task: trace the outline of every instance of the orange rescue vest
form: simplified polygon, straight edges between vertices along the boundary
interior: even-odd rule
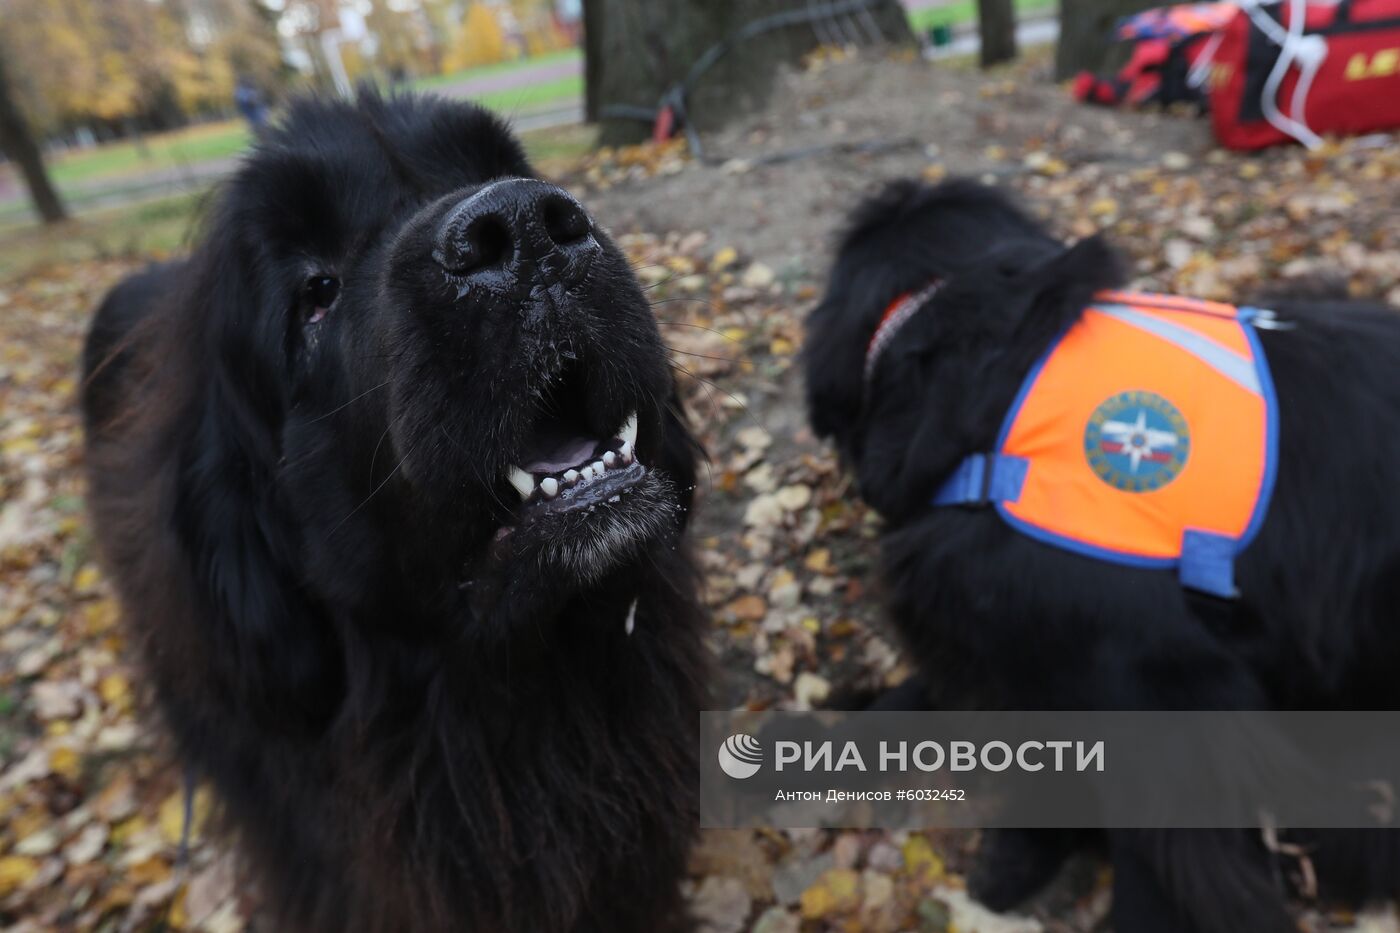
[[[1102,292],[1031,371],[1003,422],[995,451],[968,457],[934,496],[933,505],[992,504],[1007,524],[1037,540],[1100,559],[1138,567],[1176,568],[1184,586],[1225,597],[1236,595],[1232,562],[1262,526],[1273,484],[1277,446],[1277,403],[1255,324],[1273,320],[1270,312],[1178,297]]]

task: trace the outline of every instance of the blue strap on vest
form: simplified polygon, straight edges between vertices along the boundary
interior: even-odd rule
[[[986,505],[992,502],[1018,501],[1028,470],[1029,462],[1026,458],[1001,454],[973,454],[962,461],[949,478],[936,492],[930,504],[937,506],[950,505]]]
[[[934,495],[931,504],[935,506],[961,505],[982,506],[1000,502],[1018,501],[1030,464],[1026,458],[1002,454],[974,454],[963,460]],[[1234,559],[1240,543],[1231,537],[1188,529],[1183,534],[1181,558],[1177,563],[1180,582],[1188,588],[1223,598],[1232,598],[1238,595],[1234,580]],[[1144,562],[1143,566],[1171,566],[1166,564]]]
[[[1222,535],[1188,529],[1183,534],[1181,555],[1178,568],[1179,578],[1183,586],[1223,598],[1235,598],[1238,594],[1234,579],[1234,560],[1240,544],[1236,539]]]

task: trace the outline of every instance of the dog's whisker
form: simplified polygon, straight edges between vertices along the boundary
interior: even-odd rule
[[[310,423],[315,423],[325,419],[345,409],[374,392],[387,386],[390,384],[390,380],[385,380],[379,384],[365,391],[339,406],[323,414],[311,419]]]
[[[727,357],[703,354],[692,351],[683,350],[669,345],[662,344],[668,351],[672,352],[709,360],[733,363],[752,364],[753,359],[745,357]]]
[[[450,445],[466,455],[464,459],[482,485],[488,492],[494,502],[508,513],[513,507],[500,497],[496,484],[490,482],[488,477],[482,475],[476,457],[472,456],[458,441],[449,434],[445,426],[439,424],[439,429]]]
[[[327,533],[327,538],[331,537],[366,505],[386,486],[416,449],[418,445],[414,445],[410,450],[405,453],[394,467],[378,485],[348,514]],[[371,476],[373,468],[373,460],[371,466]],[[387,427],[384,436],[388,434]],[[376,446],[376,457],[378,448]]]

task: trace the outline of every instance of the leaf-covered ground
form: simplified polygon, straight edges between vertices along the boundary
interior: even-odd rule
[[[806,430],[797,369],[802,317],[816,298],[833,230],[856,199],[885,177],[972,174],[1012,187],[1067,238],[1104,230],[1132,257],[1141,285],[1227,299],[1306,279],[1400,304],[1399,139],[1393,136],[1344,141],[1312,155],[1293,148],[1244,157],[1212,149],[1205,124],[1186,115],[1125,114],[1073,106],[1036,61],[996,76],[898,61],[824,60],[785,80],[768,109],[705,141],[715,164],[699,164],[674,146],[602,153],[566,176],[614,231],[647,285],[710,457],[696,524],[719,671],[716,707],[803,708],[904,677],[895,640],[879,617],[872,516],[858,504],[831,456]],[[73,401],[78,347],[89,310],[105,288],[143,260],[133,258],[34,268],[0,287],[0,894],[0,924],[27,930],[241,929],[256,909],[255,894],[236,884],[228,853],[200,831],[212,801],[201,791],[188,860],[177,861],[183,814],[180,774],[139,714],[145,700],[108,588],[95,566],[83,515],[80,434]],[[1105,928],[1106,877],[1096,862],[1083,859],[1021,918],[993,918],[968,901],[960,880],[976,838],[967,834],[788,831],[706,833],[695,853],[688,889],[703,926],[711,931],[1085,931]],[[1343,930],[1355,920],[1321,905],[1299,905],[1304,930]],[[1358,921],[1370,933],[1400,929],[1388,913]]]

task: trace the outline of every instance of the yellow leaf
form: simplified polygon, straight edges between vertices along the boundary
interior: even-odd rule
[[[134,816],[113,826],[110,835],[110,841],[113,846],[124,846],[128,840],[138,835],[146,829],[145,821],[139,816]]]
[[[49,756],[49,765],[52,771],[72,781],[77,781],[81,770],[81,759],[77,751],[69,746],[61,746],[51,750]]]
[[[809,553],[803,562],[807,569],[817,573],[828,573],[831,568],[831,551],[827,548],[818,548]]]
[[[176,893],[172,901],[167,914],[167,923],[171,928],[179,930],[188,929],[190,925],[190,920],[186,904],[188,885],[183,885]]]
[[[131,867],[126,874],[126,879],[138,885],[148,885],[155,884],[165,881],[171,876],[172,870],[168,862],[159,856],[152,856]]]
[[[100,579],[100,574],[97,568],[90,564],[86,564],[75,575],[73,579],[73,588],[80,593],[91,592],[97,585]]]
[[[1095,200],[1089,207],[1091,215],[1098,217],[1104,217],[1117,213],[1119,209],[1119,204],[1115,199],[1106,197]]]
[[[176,844],[181,840],[184,828],[185,794],[183,788],[173,793],[161,804],[158,815],[158,824],[162,836],[168,843]],[[207,788],[201,787],[196,790],[193,804],[190,831],[191,840],[199,837],[210,813],[212,799]]]
[[[859,875],[852,869],[830,869],[822,875],[814,885],[802,893],[800,900],[803,917],[809,919],[818,919],[832,913],[850,911],[860,906]]]
[[[775,356],[788,356],[793,354],[796,348],[792,341],[784,337],[775,337],[770,344],[770,353]]]
[[[735,342],[741,342],[747,338],[748,334],[746,329],[739,327],[729,327],[722,330],[722,335],[728,340]]]
[[[730,246],[726,246],[719,250],[712,259],[711,266],[714,271],[722,271],[735,263],[739,257],[736,248]]]
[[[87,635],[97,635],[113,627],[119,619],[119,608],[115,599],[102,599],[96,601],[85,603],[82,609]]]
[[[104,702],[109,706],[122,711],[130,709],[131,705],[131,688],[128,679],[120,674],[110,674],[99,682],[98,691]]]
[[[835,906],[835,899],[830,890],[819,883],[803,892],[800,897],[801,912],[805,919],[820,919],[833,910]]]
[[[926,883],[941,879],[944,874],[944,862],[933,850],[927,839],[923,836],[913,835],[903,845],[904,869],[906,873],[917,878]]]
[[[32,880],[38,872],[38,864],[34,859],[20,856],[0,857],[0,897],[4,897]]]

